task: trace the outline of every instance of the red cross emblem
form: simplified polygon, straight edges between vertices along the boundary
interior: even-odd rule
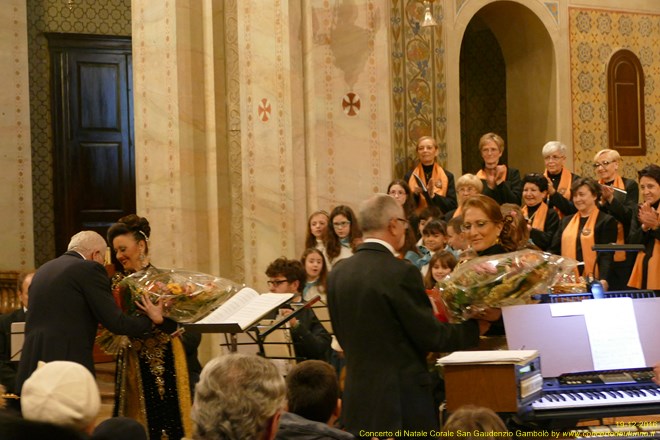
[[[342,107],[344,112],[347,116],[352,117],[358,115],[360,109],[361,103],[360,98],[356,93],[350,92],[343,97],[342,102]]]
[[[268,100],[269,99],[263,98],[259,104],[258,109],[258,115],[259,119],[263,122],[267,122],[269,119],[271,111],[272,110],[271,105]]]

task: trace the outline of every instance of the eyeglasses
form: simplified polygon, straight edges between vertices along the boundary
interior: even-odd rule
[[[391,191],[387,194],[390,195],[392,197],[398,197],[405,196],[406,194],[406,192],[404,191]]]
[[[280,280],[268,280],[267,283],[269,287],[277,287],[286,282],[288,282],[288,280],[286,279],[282,279]]]
[[[543,160],[550,161],[548,160],[557,161],[564,159],[565,157],[566,156],[553,155],[549,155],[551,156],[545,156]]]
[[[474,224],[466,223],[462,224],[460,229],[464,232],[468,232],[474,227],[479,230],[481,230],[489,223],[495,223],[489,220],[478,220],[480,221],[476,221]]]
[[[593,168],[596,169],[601,166],[603,167],[607,167],[610,164],[615,162],[617,161],[603,161],[601,162],[597,162],[593,163]]]
[[[333,227],[336,228],[343,228],[348,226],[352,223],[349,221],[342,221],[338,222],[333,222]]]

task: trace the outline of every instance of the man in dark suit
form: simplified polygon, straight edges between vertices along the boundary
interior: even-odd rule
[[[391,437],[400,429],[423,431],[439,430],[438,410],[433,393],[434,379],[427,369],[426,356],[427,352],[445,352],[477,346],[479,334],[487,330],[489,322],[470,320],[462,324],[443,324],[435,318],[418,269],[407,261],[397,258],[394,254],[404,243],[407,224],[402,209],[393,198],[379,193],[360,205],[359,221],[366,239],[353,256],[339,263],[329,274],[328,287],[328,301],[333,328],[346,357],[346,379],[343,400],[345,429],[356,435]]]
[[[107,242],[94,231],[82,231],[72,237],[66,253],[59,257],[46,263],[36,271],[29,292],[29,305],[26,319],[25,339],[17,377],[17,390],[19,394],[23,383],[36,368],[38,361],[68,360],[79,363],[94,373],[93,346],[99,323],[115,334],[123,334],[139,337],[150,331],[153,324],[160,325],[166,322],[171,325],[172,321],[163,319],[161,304],[154,304],[144,297],[136,304],[147,316],[125,316],[112,298],[110,281],[103,265]]]
[[[28,299],[28,289],[31,283],[34,272],[24,272],[19,275],[17,282],[18,291],[21,303],[21,307],[7,314],[0,316],[0,382],[5,388],[7,393],[15,393],[16,375],[18,365],[18,361],[11,358],[11,327],[12,323],[25,321]]]

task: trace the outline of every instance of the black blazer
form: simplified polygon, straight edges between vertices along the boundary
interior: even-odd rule
[[[474,320],[459,325],[442,323],[433,316],[432,307],[425,290],[420,271],[408,261],[397,259],[382,243],[366,242],[358,247],[355,254],[330,271],[328,282],[328,303],[333,329],[345,353],[346,365],[346,378],[342,412],[346,430],[356,435],[362,430],[368,431],[425,430],[438,429],[439,423],[433,392],[434,379],[427,369],[425,357],[428,352],[445,352],[463,349],[477,345],[479,338],[479,328]]]
[[[626,178],[622,178],[625,188],[626,194],[621,193],[614,191],[614,197],[611,203],[604,203],[598,207],[604,212],[614,217],[617,221],[623,225],[624,231],[624,239],[627,239],[630,232],[632,219],[638,215],[639,187],[636,181]],[[633,253],[628,253],[632,255]]]
[[[4,385],[7,393],[16,393],[15,386],[18,361],[14,361],[10,360],[11,354],[11,324],[15,322],[24,322],[26,314],[22,306],[21,308],[13,311],[4,315],[0,316],[0,384]]]
[[[615,243],[617,235],[617,224],[615,219],[611,216],[600,211],[596,220],[594,236],[594,240],[595,244],[608,244]],[[596,262],[599,267],[599,279],[607,279],[609,275],[613,261],[613,252],[598,252]],[[565,217],[561,219],[560,226],[553,240],[550,250],[553,254],[561,255],[561,239],[563,232],[568,224],[575,215],[579,215],[579,212],[570,216]],[[585,268],[582,269],[587,273],[592,272],[594,268]]]
[[[115,334],[124,334],[138,338],[149,332],[153,322],[146,316],[130,316],[123,314],[113,299],[110,281],[103,266],[96,262],[85,260],[76,251],[69,251],[61,256],[46,263],[36,271],[29,292],[29,300],[26,324],[25,341],[18,371],[17,388],[20,393],[23,383],[36,368],[39,360],[47,362],[57,360],[66,360],[80,363],[94,373],[93,346],[99,323]]]
[[[507,166],[507,175],[504,182],[501,183],[494,189],[489,188],[485,179],[481,179],[483,184],[482,194],[493,198],[498,204],[511,203],[518,205],[521,203],[522,191],[522,183],[519,170]]]
[[[455,186],[454,174],[443,168],[448,180],[446,197],[436,194],[432,197],[428,193],[420,193],[426,199],[427,205],[431,206],[433,205],[439,208],[443,214],[456,209],[458,205],[457,200]],[[404,180],[408,182],[414,170],[414,167],[404,176]],[[418,205],[420,194],[413,194],[415,204]]]
[[[549,208],[547,213],[543,231],[533,228],[530,231],[530,237],[534,245],[538,246],[541,250],[546,251],[550,248],[554,237],[559,227],[560,220],[558,215],[554,209]]]
[[[563,195],[556,191],[553,195],[548,197],[547,203],[550,208],[555,208],[559,210],[564,216],[568,216],[577,212],[572,200],[566,199]],[[571,186],[581,176],[571,173]],[[556,188],[559,181],[560,174],[557,178],[552,179]]]

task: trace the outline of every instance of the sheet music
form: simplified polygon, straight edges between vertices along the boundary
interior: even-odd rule
[[[413,173],[413,175],[415,178],[417,182],[417,183],[424,192],[428,192],[427,188],[424,183],[422,179],[415,173]]]
[[[485,351],[458,351],[437,360],[437,365],[460,364],[505,364],[510,363],[523,364],[538,356],[538,350],[489,350]]]
[[[609,298],[583,301],[585,321],[591,348],[591,353],[595,370],[638,368],[646,366],[638,331],[632,298]]]

